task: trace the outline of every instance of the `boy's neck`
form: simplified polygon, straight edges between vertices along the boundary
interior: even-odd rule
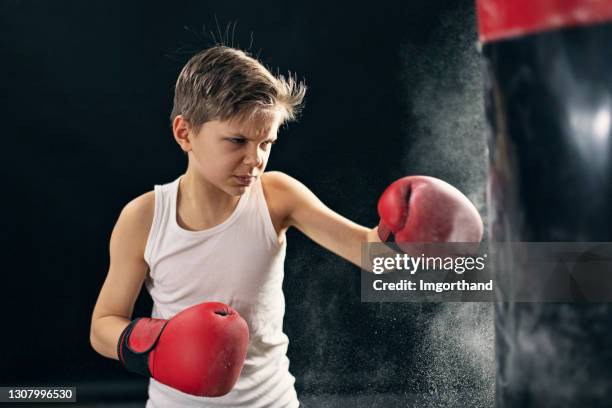
[[[211,228],[223,222],[232,214],[240,199],[240,196],[232,196],[221,190],[196,174],[196,172],[188,168],[180,181],[177,199],[177,221],[181,227],[190,230],[201,230]]]

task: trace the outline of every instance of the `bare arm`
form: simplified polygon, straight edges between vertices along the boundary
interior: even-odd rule
[[[286,227],[294,226],[311,239],[323,247],[358,266],[361,266],[361,244],[365,242],[380,242],[376,228],[372,229],[359,225],[338,214],[327,207],[306,187],[298,181],[280,172],[270,172],[266,174],[265,184],[275,202],[282,203],[276,206],[283,209],[275,211],[284,215]]]
[[[119,337],[124,328],[130,323],[134,305],[143,283],[149,267],[144,260],[144,250],[152,221],[154,206],[154,196],[152,192],[143,195],[130,202],[123,210],[114,228],[110,242],[110,267],[96,303],[91,320],[90,341],[93,348],[102,355],[109,358],[118,359],[116,348]]]

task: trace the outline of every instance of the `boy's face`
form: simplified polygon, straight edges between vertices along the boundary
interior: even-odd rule
[[[210,121],[203,124],[195,135],[190,133],[189,166],[193,166],[200,176],[219,189],[233,196],[242,195],[251,184],[264,172],[271,150],[271,146],[276,139],[281,117],[280,112],[268,112],[254,115],[252,119],[246,120]]]

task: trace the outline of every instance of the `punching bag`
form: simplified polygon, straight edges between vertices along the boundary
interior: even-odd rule
[[[612,304],[603,302],[517,302],[512,275],[522,273],[520,265],[508,261],[521,256],[513,252],[509,242],[555,243],[612,242],[612,151],[611,128],[612,104],[612,0],[477,0],[479,33],[484,69],[485,103],[489,149],[489,173],[488,186],[490,246],[501,292],[507,295],[505,300],[496,302],[496,407],[612,407]]]

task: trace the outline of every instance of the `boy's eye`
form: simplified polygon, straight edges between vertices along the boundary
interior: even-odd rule
[[[227,140],[234,144],[241,145],[246,143],[248,141],[244,138],[236,137],[229,137],[231,138],[227,138]],[[261,143],[263,147],[268,147],[275,143],[276,141],[277,140],[270,141],[272,140],[268,140]]]
[[[261,143],[261,148],[266,151],[270,149],[272,144],[275,142],[267,141],[265,141]]]

